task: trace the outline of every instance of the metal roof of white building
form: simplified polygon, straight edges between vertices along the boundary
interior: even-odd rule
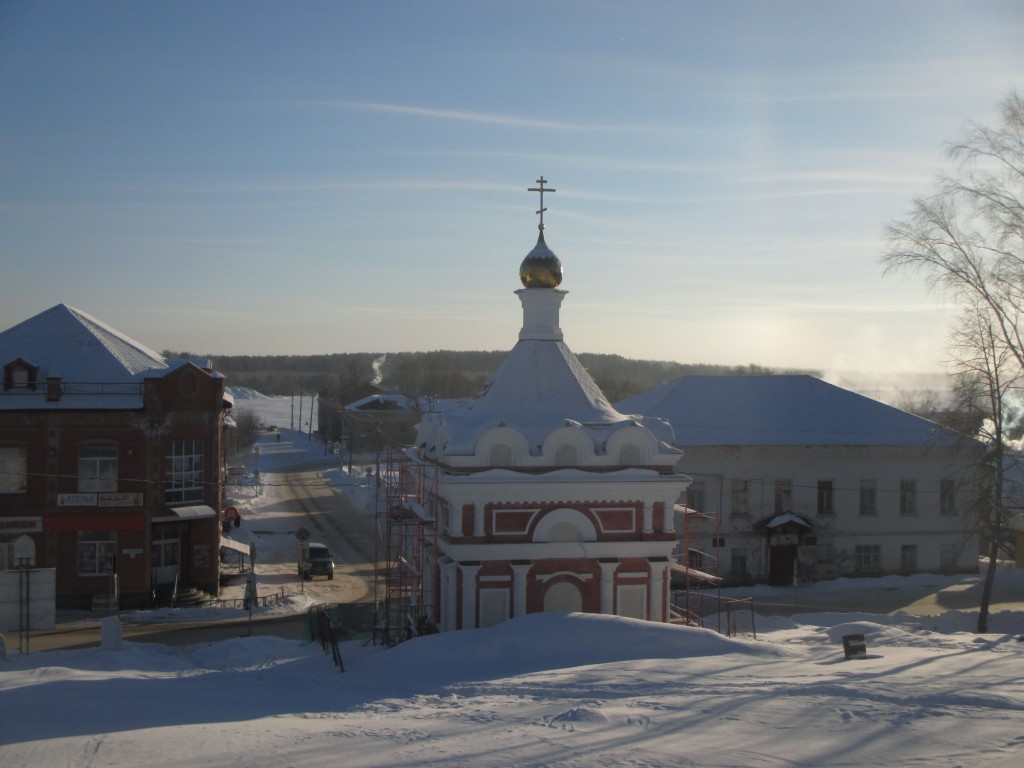
[[[807,375],[692,375],[680,378],[615,404],[620,411],[660,417],[672,424],[676,446],[755,445],[827,445],[926,446],[967,440],[963,436],[926,419]]]

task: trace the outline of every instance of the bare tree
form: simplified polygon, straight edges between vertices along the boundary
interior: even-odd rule
[[[987,545],[987,563],[977,626],[977,632],[987,632],[987,622],[997,562],[1003,552],[1003,534],[1008,529],[1007,486],[1005,476],[1015,456],[1007,447],[1008,440],[1019,436],[1021,414],[1015,394],[1020,391],[1022,370],[1011,352],[1002,341],[997,320],[982,301],[974,300],[963,309],[960,324],[952,335],[952,347],[955,354],[957,407],[962,412],[975,415],[980,426],[975,435],[987,445],[985,461],[990,470],[989,485],[981,490],[977,500],[980,511],[979,528]]]
[[[987,462],[992,472],[992,483],[983,500],[984,522],[982,529],[988,542],[989,561],[977,631],[985,631],[1005,511],[1004,469],[1006,465],[1008,428],[1012,423],[1024,373],[1024,342],[1020,324],[1024,300],[1024,100],[1013,92],[1001,103],[1001,121],[995,128],[969,123],[960,141],[951,144],[947,153],[955,165],[954,173],[937,178],[932,194],[915,199],[909,216],[886,227],[887,251],[882,258],[886,272],[911,270],[921,272],[929,287],[953,301],[960,310],[961,321],[951,337],[952,367],[956,374],[961,405],[983,416],[983,426],[977,437],[989,446]]]

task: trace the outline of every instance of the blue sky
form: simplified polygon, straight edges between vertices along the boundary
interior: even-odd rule
[[[62,302],[82,309],[150,347],[216,355],[511,348],[520,328],[518,264],[535,243],[537,196],[526,191],[541,174],[559,191],[546,197],[546,239],[565,267],[562,329],[575,352],[605,352],[646,359],[864,370],[938,370],[951,309],[925,293],[915,277],[883,277],[879,262],[884,224],[904,214],[946,164],[941,153],[968,120],[993,123],[1002,97],[1024,84],[1024,4],[1015,1],[757,2],[293,2],[0,2],[0,259],[4,274],[0,329]]]

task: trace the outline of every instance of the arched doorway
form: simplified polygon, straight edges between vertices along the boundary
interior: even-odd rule
[[[582,612],[583,597],[579,588],[571,582],[558,582],[549,587],[544,596],[544,612]]]

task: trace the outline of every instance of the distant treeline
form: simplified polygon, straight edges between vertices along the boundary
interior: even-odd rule
[[[166,358],[201,357],[212,359],[215,369],[227,376],[229,386],[249,387],[267,395],[289,395],[301,392],[351,392],[364,390],[371,385],[383,391],[400,393],[410,397],[448,398],[473,396],[506,355],[507,351],[441,351],[427,352],[364,353],[258,356],[202,355],[165,351]],[[582,353],[577,356],[611,402],[615,402],[684,375],[794,373],[819,374],[815,371],[770,369],[759,365],[730,366],[629,359],[618,355]]]

